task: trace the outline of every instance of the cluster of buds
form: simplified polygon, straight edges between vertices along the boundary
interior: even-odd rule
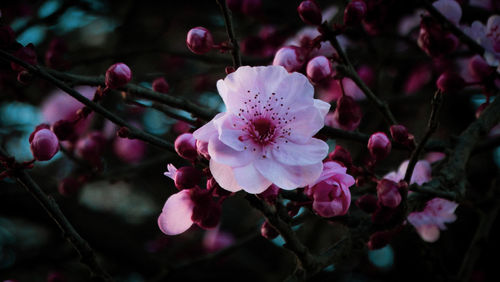
[[[192,224],[196,224],[200,227],[206,229],[216,228],[220,220],[222,202],[232,193],[225,190],[220,187],[210,174],[208,168],[202,171],[194,166],[200,159],[205,159],[209,157],[207,148],[207,144],[196,140],[191,133],[185,133],[178,136],[175,142],[175,149],[179,156],[191,162],[193,166],[185,166],[178,169],[170,163],[167,167],[168,171],[164,174],[171,178],[179,192],[169,197],[158,220],[159,226],[163,233],[170,235],[180,234],[190,228]],[[200,184],[206,175],[206,188],[201,188]]]

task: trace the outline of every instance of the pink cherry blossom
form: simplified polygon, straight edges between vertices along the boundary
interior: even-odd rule
[[[434,242],[439,239],[440,231],[446,229],[445,223],[450,223],[456,221],[456,216],[454,213],[459,204],[442,198],[434,198],[427,203],[423,211],[410,213],[407,220],[415,227],[418,233],[424,241],[430,242]]]
[[[311,184],[320,176],[323,167],[322,160],[327,155],[328,147],[325,142],[312,137],[324,126],[325,116],[329,109],[329,104],[313,98],[314,89],[305,76],[298,73],[289,73],[282,66],[251,67],[245,66],[239,68],[224,79],[217,82],[218,91],[225,104],[227,111],[219,114],[211,121],[193,133],[195,138],[208,143],[208,151],[210,155],[210,171],[221,187],[229,191],[234,192],[242,189],[250,193],[261,193],[273,183],[283,189],[293,189]]]
[[[347,168],[336,162],[329,161],[324,163],[324,168],[320,177],[312,184],[305,188],[305,194],[313,198],[313,210],[319,215],[323,217],[332,217],[346,214],[350,206],[351,198],[349,187],[354,185],[355,181],[353,177],[346,173]]]
[[[465,27],[464,32],[479,43],[485,50],[484,57],[487,63],[492,66],[497,67],[497,72],[500,72],[500,15],[492,15],[488,20],[486,26],[482,23],[478,21],[474,21],[470,27]]]
[[[419,160],[416,164],[411,177],[410,184],[417,183],[419,186],[431,180],[431,167],[429,162],[425,160]],[[400,165],[397,171],[390,172],[384,176],[384,178],[397,182],[403,180],[408,166],[409,161],[407,160]]]

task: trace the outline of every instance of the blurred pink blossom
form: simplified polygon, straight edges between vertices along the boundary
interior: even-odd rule
[[[206,232],[203,239],[203,246],[207,252],[215,252],[228,247],[234,243],[235,239],[233,235],[227,232],[222,231],[218,228],[217,228],[210,230],[206,231]]]
[[[194,137],[198,140],[208,142],[208,151],[210,155],[210,172],[222,188],[234,192],[242,189],[250,193],[261,193],[273,183],[283,189],[293,189],[313,183],[320,176],[323,166],[322,161],[327,155],[328,147],[325,142],[312,137],[324,126],[324,120],[330,105],[313,97],[314,89],[305,76],[298,73],[289,73],[282,66],[250,67],[246,66],[239,68],[224,79],[217,82],[218,90],[228,111],[218,114],[213,120],[194,132]]]
[[[423,211],[410,213],[407,220],[415,227],[418,233],[425,242],[434,242],[439,239],[440,231],[446,229],[445,223],[450,223],[456,221],[456,216],[454,213],[459,204],[442,198],[434,198],[427,203]]]
[[[417,183],[419,186],[431,180],[431,168],[430,163],[426,160],[421,160],[416,163],[410,182],[410,184]],[[390,172],[384,176],[384,178],[397,182],[404,179],[405,174],[408,166],[409,161],[407,160],[400,165],[397,171]]]
[[[464,27],[464,32],[478,42],[485,50],[484,57],[487,63],[492,66],[497,67],[497,72],[500,72],[500,15],[492,15],[488,20],[486,25],[478,21],[474,21],[470,27]]]

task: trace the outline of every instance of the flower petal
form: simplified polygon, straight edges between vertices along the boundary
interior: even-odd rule
[[[219,140],[217,136],[213,136],[209,141],[208,150],[209,154],[216,162],[224,164],[233,167],[239,167],[244,166],[248,164],[254,160],[260,153],[260,148],[258,147],[248,148],[241,151],[237,151],[223,143]]]
[[[278,161],[284,164],[289,165],[307,165],[317,163],[323,160],[327,156],[328,152],[328,145],[323,141],[315,138],[311,138],[308,143],[302,144],[298,144],[291,142],[283,142],[278,146],[274,146],[272,153],[273,157]]]
[[[292,118],[295,117],[290,123],[289,125],[291,129],[290,131],[290,135],[287,137],[290,141],[301,144],[308,142],[311,138],[314,135],[324,126],[325,116],[323,115],[324,109],[319,109],[315,107],[305,107],[291,114]]]
[[[160,230],[164,233],[168,235],[176,235],[182,233],[188,229],[189,229],[193,222],[191,218],[193,212],[194,204],[191,199],[190,194],[190,189],[186,190],[183,190],[173,195],[168,198],[158,219],[158,223]]]
[[[211,159],[209,165],[212,175],[216,181],[222,188],[231,192],[236,192],[242,189],[238,184],[234,176],[233,169],[229,166],[219,163]]]
[[[239,186],[244,190],[249,193],[253,194],[257,194],[262,192],[266,190],[272,183],[260,173],[257,170],[251,162],[247,166],[235,168],[233,170],[234,175]]]
[[[271,158],[258,158],[254,163],[256,169],[265,177],[280,188],[289,190],[309,185],[315,181],[321,174],[323,166],[322,162],[315,163],[315,164],[299,166],[284,165]]]
[[[193,133],[194,138],[201,141],[208,142],[212,136],[217,134],[217,129],[214,124],[214,122],[223,117],[225,113],[219,113],[209,122],[198,129],[194,132]]]
[[[226,113],[224,116],[213,122],[218,132],[219,140],[226,145],[237,151],[243,151],[245,147],[249,147],[251,145],[243,142],[238,138],[244,135],[242,129],[245,125],[242,120],[238,118],[234,115],[230,113]]]

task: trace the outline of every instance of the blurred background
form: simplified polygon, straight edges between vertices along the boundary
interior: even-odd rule
[[[80,127],[78,141],[67,145],[49,162],[37,162],[30,173],[43,190],[54,197],[69,220],[94,249],[103,265],[118,281],[236,281],[280,281],[286,279],[295,266],[295,258],[283,248],[283,239],[268,240],[259,235],[263,217],[247,203],[241,193],[224,202],[221,224],[216,230],[206,231],[195,226],[180,236],[166,236],[157,227],[157,218],[166,199],[177,191],[171,180],[163,175],[169,162],[178,167],[189,164],[176,155],[138,141],[128,142],[116,137],[117,128],[94,113]],[[0,23],[13,29],[18,42],[24,46],[34,44],[39,64],[76,74],[102,77],[109,66],[117,62],[125,62],[133,71],[133,83],[150,88],[154,79],[165,78],[170,88],[167,94],[186,98],[215,113],[225,109],[215,87],[216,81],[225,77],[224,67],[232,65],[231,56],[214,50],[204,55],[194,55],[186,47],[186,34],[192,27],[203,26],[210,30],[216,43],[228,41],[223,18],[216,1],[106,1],[90,0],[72,1],[51,0],[47,1],[2,1]],[[369,67],[374,74],[371,86],[375,93],[387,101],[396,117],[418,138],[424,133],[437,77],[445,67],[460,71],[472,55],[464,48],[441,60],[432,60],[417,46],[416,39],[422,12],[412,1],[380,0],[385,6],[366,25],[347,31],[341,41],[356,67]],[[8,178],[0,181],[0,280],[33,281],[89,281],[89,273],[78,261],[78,256],[51,219],[31,196],[13,180]],[[423,242],[411,227],[405,228],[389,246],[377,251],[363,250],[345,257],[341,264],[325,269],[315,281],[445,281],[457,271],[478,223],[477,208],[466,203],[457,209],[458,220],[442,233],[440,240],[432,244]],[[19,82],[8,64],[2,61],[0,67],[0,144],[20,162],[32,159],[28,139],[35,126],[43,122],[52,123],[73,114],[82,105],[50,84],[37,79],[24,83]],[[276,50],[295,39],[306,27],[297,14],[298,1],[283,0],[277,1],[263,0],[254,5],[233,8],[235,31],[241,46],[244,65],[271,65]],[[122,93],[112,92],[101,101],[105,107],[148,132],[159,136],[172,143],[179,134],[193,130],[194,126],[152,108],[150,101],[140,101],[142,107],[122,99]],[[449,141],[475,119],[475,109],[486,100],[480,88],[470,87],[453,96],[446,96],[436,137]],[[296,227],[304,243],[316,254],[335,242],[346,227],[341,223],[309,216],[306,222]],[[491,179],[497,176],[500,154],[499,149],[474,155],[467,169],[473,195],[482,195],[489,188]],[[489,239],[485,240],[473,273],[473,281],[494,281],[497,275],[495,258],[499,250],[497,221]],[[99,155],[99,168],[72,152],[79,142],[88,142],[97,131],[106,141]],[[368,101],[360,99],[364,117],[358,130],[368,134],[386,128],[383,118]],[[463,0],[463,22],[486,21],[490,14],[500,11]],[[355,163],[361,164],[367,155],[366,145],[342,140],[329,140],[330,148],[339,143],[350,151]],[[408,152],[396,150],[377,167],[379,176],[395,169],[408,157]],[[329,9],[331,22],[341,24],[345,1],[318,1],[324,12]],[[317,97],[330,97],[335,90],[330,86],[316,86]],[[76,86],[81,93],[91,98],[96,88]],[[186,111],[169,109],[187,121],[194,120]],[[214,255],[217,251],[233,245],[227,253]]]

